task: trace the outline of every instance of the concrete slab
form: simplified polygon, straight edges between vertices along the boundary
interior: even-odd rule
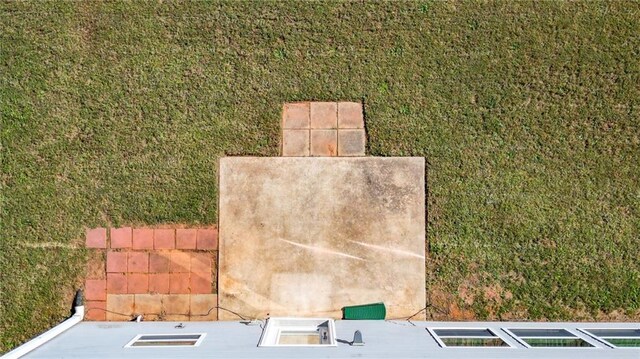
[[[383,301],[387,306],[387,318],[407,317],[425,307],[425,170],[423,158],[378,158],[374,157],[352,158],[277,158],[228,157],[220,160],[219,246],[219,306],[250,317],[262,318],[268,316],[327,316],[339,318],[343,306]],[[219,309],[220,320],[238,320],[235,314]]]

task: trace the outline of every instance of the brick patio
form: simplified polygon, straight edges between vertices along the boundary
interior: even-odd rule
[[[145,320],[175,320],[184,321],[217,320],[216,263],[218,236],[216,227],[200,228],[140,228],[122,227],[120,228],[94,228],[86,231],[86,247],[90,248],[92,261],[85,282],[86,320],[108,321],[119,321],[130,320],[137,315],[143,315]]]
[[[366,137],[362,104],[355,102],[300,102],[284,104],[282,118],[282,156],[289,157],[304,156],[324,157],[343,156],[347,157],[364,156],[366,147]]]

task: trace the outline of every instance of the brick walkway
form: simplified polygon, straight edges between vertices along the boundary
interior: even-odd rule
[[[91,249],[88,274],[85,282],[86,320],[130,320],[136,315],[142,314],[145,320],[173,320],[178,321],[217,320],[217,298],[215,284],[218,234],[216,227],[202,228],[124,228],[97,228],[86,231],[86,246]]]
[[[298,103],[287,103],[283,105],[282,128],[282,156],[365,156],[366,138],[362,104],[354,102],[300,102]]]

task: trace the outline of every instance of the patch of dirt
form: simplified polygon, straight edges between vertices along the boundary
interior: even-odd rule
[[[636,312],[626,313],[622,310],[618,309],[619,310],[614,310],[608,313],[598,312],[594,319],[597,321],[601,321],[622,322],[635,322],[640,321],[640,310],[634,311]]]
[[[428,299],[429,307],[427,308],[426,315],[427,319],[432,320],[472,320],[475,318],[475,314],[470,309],[462,308],[458,305],[458,299],[454,294],[447,291],[443,288],[436,286],[431,286],[428,291]]]
[[[212,261],[212,293],[218,293],[218,251],[212,251],[213,258]]]
[[[476,318],[477,306],[482,307],[483,317],[489,320],[500,320],[507,319],[520,320],[529,318],[526,308],[519,308],[514,301],[513,293],[502,286],[502,281],[498,281],[490,275],[475,268],[471,268],[470,274],[461,281],[455,291],[451,291],[439,286],[432,286],[427,290],[431,306],[427,314],[432,320],[471,320]],[[511,281],[522,281],[515,272],[508,276]],[[511,312],[502,314],[507,305]]]
[[[461,282],[457,289],[450,290],[440,284],[430,284],[427,289],[428,307],[426,312],[427,320],[444,321],[462,321],[477,320],[476,314],[479,309],[483,312],[482,319],[490,320],[513,321],[531,320],[531,315],[527,306],[516,299],[511,291],[504,288],[501,283],[494,280],[480,272],[470,275]],[[640,310],[630,311],[622,309],[613,310],[609,312],[601,312],[594,313],[584,306],[571,307],[566,306],[562,307],[562,316],[577,322],[595,321],[600,322],[635,322],[640,321]],[[512,273],[507,276],[512,282],[525,281],[519,275]],[[537,318],[536,321],[547,321],[549,318]]]
[[[464,309],[458,307],[457,303],[454,302],[449,305],[449,311],[450,319],[453,320],[467,321],[476,319],[475,318],[475,314],[474,312],[470,310]]]
[[[493,302],[498,305],[502,304],[504,290],[500,283],[496,283],[482,288],[483,295],[485,300],[489,302]]]
[[[499,319],[505,321],[519,321],[528,319],[530,316],[527,308],[518,305],[514,305],[515,308],[509,311],[505,312],[501,314]]]
[[[454,300],[454,296],[442,288],[432,285],[427,290],[428,305],[429,305],[425,314],[426,314],[427,319],[436,320],[447,320],[449,315],[448,305]]]
[[[89,250],[88,257],[86,265],[86,279],[106,279],[106,270],[105,266],[106,258],[106,250]]]
[[[458,295],[461,300],[467,305],[471,305],[474,303],[475,299],[474,289],[469,286],[468,284],[464,283],[458,287]]]

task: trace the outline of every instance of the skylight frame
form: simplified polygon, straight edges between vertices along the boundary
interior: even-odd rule
[[[441,348],[459,348],[474,349],[478,348],[487,349],[515,349],[516,347],[498,333],[497,331],[487,327],[429,327],[425,328]],[[453,336],[442,336],[442,338],[450,338],[473,339],[499,339],[507,345],[505,346],[448,346],[442,341],[441,336],[436,333],[437,330],[486,330],[494,336],[472,336],[474,335],[466,336],[459,335]]]
[[[305,347],[337,347],[337,343],[335,325],[335,321],[330,318],[307,318],[285,317],[273,317],[268,319],[261,336],[258,347],[296,347],[300,348]],[[326,323],[328,343],[324,344],[280,344],[280,339],[283,333],[290,335],[297,333],[303,335],[318,331],[318,328]]]
[[[500,328],[506,333],[520,344],[529,349],[602,349],[602,346],[598,343],[577,334],[570,329],[566,328],[552,328],[548,327],[540,328],[512,327],[514,328]],[[576,346],[533,346],[526,342],[525,339],[549,339],[572,340],[581,340],[590,345],[586,347]],[[533,335],[529,336],[519,336],[512,332],[512,330],[563,330],[569,333],[572,336],[545,336],[541,335],[537,336]]]
[[[144,334],[138,334],[123,347],[126,348],[191,348],[200,346],[206,336],[206,333],[165,333],[153,334],[148,333]],[[187,342],[195,341],[195,343],[187,345],[148,345],[136,346],[135,343],[140,342],[144,343],[155,342],[178,342],[182,341]],[[145,336],[166,337],[162,339],[140,339]],[[179,338],[180,337],[185,337],[188,336],[199,336],[195,339]]]
[[[612,343],[607,339],[636,339],[640,340],[640,336],[605,336],[597,335],[591,332],[591,330],[640,330],[640,328],[621,328],[578,328],[577,330],[584,334],[605,345],[614,349],[623,349],[640,350],[640,346],[631,347],[619,346]]]

